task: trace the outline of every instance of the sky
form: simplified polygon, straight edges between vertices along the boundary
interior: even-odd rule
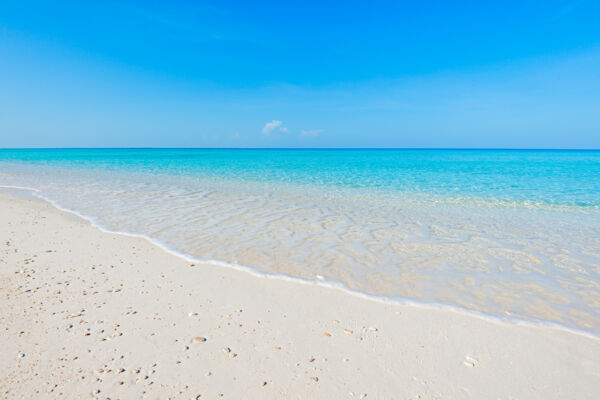
[[[0,147],[311,147],[538,148],[600,149],[600,1],[495,1],[341,2],[307,1],[299,2],[195,1],[54,1],[4,0],[0,2]]]

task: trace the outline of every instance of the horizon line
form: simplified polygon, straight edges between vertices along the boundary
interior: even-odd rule
[[[78,147],[0,147],[0,150],[481,150],[500,151],[504,150],[517,151],[600,151],[600,148],[559,148],[499,147],[166,147],[157,146],[143,147],[132,146],[116,147]]]

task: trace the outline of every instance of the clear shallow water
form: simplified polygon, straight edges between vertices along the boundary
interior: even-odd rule
[[[351,289],[370,294],[453,305],[493,315],[553,322],[600,335],[600,151],[400,150],[194,150],[100,149],[96,150],[0,150],[0,185],[29,186],[62,206],[91,217],[109,229],[146,235],[188,255],[249,266],[264,272],[339,282]]]

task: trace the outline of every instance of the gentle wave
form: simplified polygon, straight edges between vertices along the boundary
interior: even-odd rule
[[[337,281],[328,281],[319,276],[319,280],[309,280],[283,274],[264,273],[253,267],[231,263],[220,260],[202,259],[179,251],[157,240],[142,234],[112,230],[97,223],[96,218],[78,212],[62,206],[55,201],[44,196],[39,189],[24,186],[12,185],[0,185],[1,188],[29,191],[37,198],[50,204],[58,210],[69,213],[88,222],[92,226],[102,232],[143,239],[156,246],[167,253],[182,259],[188,263],[201,264],[207,264],[243,272],[257,278],[289,281],[298,284],[315,285],[334,290],[340,290],[350,295],[371,301],[392,305],[401,305],[452,312],[489,321],[495,323],[555,329],[595,340],[600,340],[600,336],[587,331],[571,328],[567,326],[538,319],[524,320],[512,317],[500,317],[479,312],[468,309],[447,304],[421,302],[406,298],[381,296],[363,293],[349,289],[344,283]]]
[[[408,299],[427,304],[445,304],[489,315],[555,323],[600,335],[600,152],[416,151],[297,151],[108,150],[0,151],[0,184],[32,187],[60,206],[94,218],[95,223],[113,231],[141,234],[194,259],[218,260],[232,265],[247,266],[266,274],[289,276],[310,281],[336,282],[353,291],[386,298]]]

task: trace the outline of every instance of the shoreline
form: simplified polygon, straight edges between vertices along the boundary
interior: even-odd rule
[[[462,307],[443,303],[429,303],[421,302],[407,298],[382,296],[360,292],[349,288],[341,282],[318,280],[311,280],[283,274],[275,274],[263,272],[253,267],[217,260],[197,258],[173,248],[155,239],[143,234],[113,230],[105,227],[98,223],[95,218],[65,207],[41,194],[39,189],[21,186],[0,185],[0,193],[6,193],[5,189],[31,192],[32,198],[49,204],[58,210],[68,213],[85,221],[101,232],[146,240],[150,244],[158,247],[167,253],[180,258],[189,263],[208,264],[223,268],[228,268],[248,274],[256,278],[281,280],[306,285],[314,285],[339,291],[355,297],[384,304],[406,306],[451,312],[488,321],[494,323],[519,326],[528,326],[546,328],[558,330],[600,341],[600,335],[580,329],[571,328],[562,324],[538,319],[527,320],[508,316],[504,317],[493,315]]]
[[[113,397],[238,398],[419,398],[517,398],[595,398],[600,392],[600,347],[598,339],[562,328],[526,322],[522,324],[479,316],[472,312],[418,304],[387,302],[343,288],[315,282],[265,275],[244,268],[234,268],[185,258],[144,236],[106,230],[72,211],[62,210],[46,200],[19,198],[0,190],[0,215],[10,232],[2,232],[2,258],[0,263],[2,324],[7,327],[0,338],[8,356],[0,362],[0,393],[9,398],[41,396],[73,398],[91,394],[99,398]],[[113,326],[115,336],[107,336],[105,324]],[[41,282],[29,283],[39,275]]]

